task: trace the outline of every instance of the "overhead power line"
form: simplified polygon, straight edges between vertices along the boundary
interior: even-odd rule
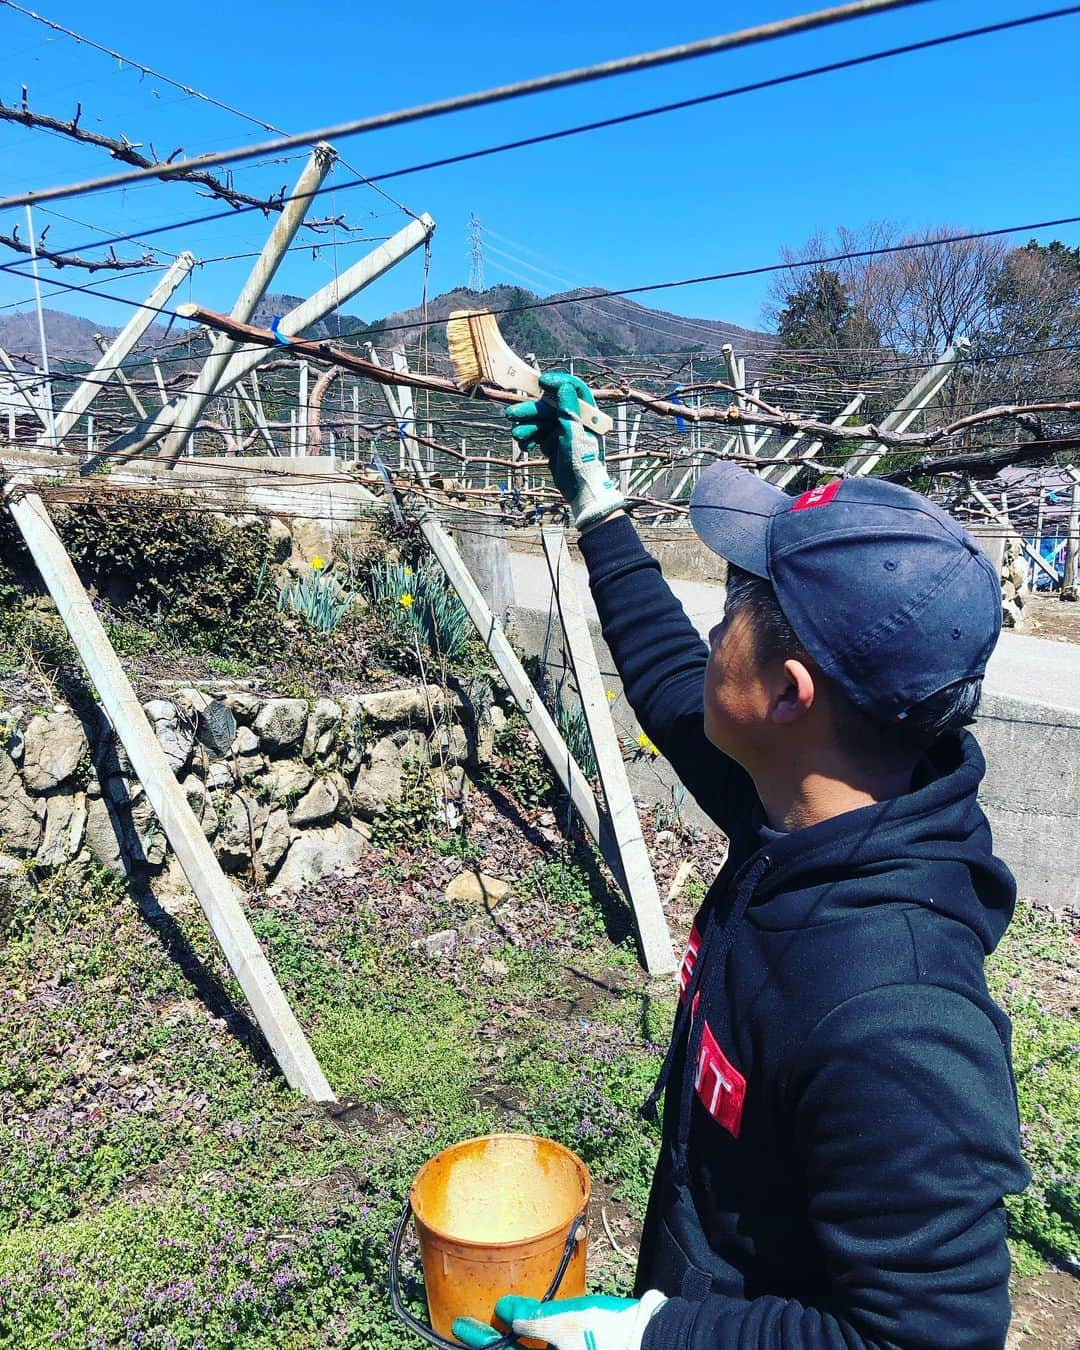
[[[365,185],[382,191],[379,185],[397,178],[467,162],[688,109],[909,54],[1080,14],[1080,4],[947,34],[797,71],[690,98],[472,150],[465,151],[373,175],[327,184],[310,194],[314,197]],[[244,206],[194,216],[131,233],[80,242],[67,252],[80,252],[128,242],[143,243],[147,237],[240,216],[256,208]],[[15,264],[0,265],[0,270],[15,270]]]
[[[750,46],[854,19],[921,4],[927,0],[854,0],[844,5],[759,25],[739,31],[529,79],[266,141],[74,183],[30,192],[0,199],[0,209],[71,197],[153,178],[168,178],[176,174],[241,161],[323,141],[331,141],[515,99],[656,68]]]
[[[0,0],[0,4],[77,42],[110,57],[123,65],[127,65],[176,89],[191,97],[207,103],[268,131],[285,134],[279,127],[209,95],[189,85],[174,79],[148,66],[17,3],[13,0]]]

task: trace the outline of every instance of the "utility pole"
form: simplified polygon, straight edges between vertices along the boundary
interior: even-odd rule
[[[29,238],[40,344],[44,379],[44,397],[49,443],[54,450],[58,448],[56,427],[54,418],[52,392],[47,343],[43,314],[38,262],[31,207],[27,204],[25,208]]]

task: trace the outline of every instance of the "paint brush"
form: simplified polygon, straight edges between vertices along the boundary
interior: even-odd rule
[[[496,386],[532,398],[546,397],[541,388],[537,371],[515,353],[502,336],[495,315],[486,310],[460,310],[449,314],[446,330],[449,354],[459,386],[470,391],[482,383]],[[598,435],[603,436],[610,432],[613,424],[609,415],[583,402],[579,405],[582,424]]]

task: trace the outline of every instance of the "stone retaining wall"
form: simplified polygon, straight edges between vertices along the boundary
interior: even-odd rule
[[[490,758],[496,731],[505,723],[505,709],[496,702],[480,716],[458,696],[430,685],[316,699],[270,697],[237,687],[227,692],[186,688],[142,705],[168,760],[225,871],[259,884],[288,889],[348,864],[367,848],[372,824],[402,792],[404,776],[415,766],[424,766],[451,804],[467,791],[467,770]],[[0,712],[0,851],[23,861],[53,867],[75,857],[157,879],[155,890],[186,887],[155,813],[100,707],[78,714],[65,704],[33,709],[12,707]]]

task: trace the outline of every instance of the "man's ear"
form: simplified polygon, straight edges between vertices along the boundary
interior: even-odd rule
[[[784,663],[782,685],[771,701],[769,720],[779,724],[791,724],[807,713],[813,705],[816,691],[813,677],[809,668],[800,660],[790,659]]]

